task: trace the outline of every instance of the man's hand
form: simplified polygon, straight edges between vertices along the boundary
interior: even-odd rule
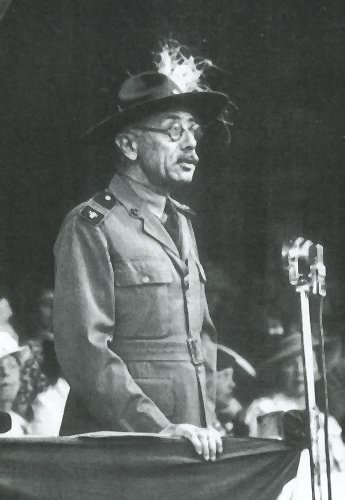
[[[202,428],[189,424],[171,424],[159,433],[170,437],[181,436],[189,440],[193,445],[196,451],[200,456],[201,454],[206,461],[210,460],[215,461],[217,453],[221,454],[223,450],[222,439],[220,433],[212,427]]]

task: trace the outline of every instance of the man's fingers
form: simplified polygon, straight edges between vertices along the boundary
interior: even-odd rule
[[[195,432],[187,432],[184,437],[186,437],[193,445],[196,451],[199,455],[203,454],[203,447],[201,442],[199,438]]]
[[[175,435],[179,435],[189,440],[193,445],[197,453],[200,455],[203,453],[203,446],[198,437],[197,430],[198,428],[194,426],[187,424],[181,424],[175,427]]]
[[[201,443],[202,447],[202,454],[205,460],[209,460],[210,456],[209,442],[208,435],[208,431],[203,429],[198,432],[198,437]]]
[[[211,460],[214,461],[216,460],[217,446],[216,440],[216,436],[214,432],[213,433],[211,429],[209,429],[207,434],[208,438],[209,448],[209,455]]]
[[[177,436],[182,436],[190,441],[193,445],[197,453],[202,456],[207,462],[210,458],[213,462],[216,458],[217,453],[222,453],[223,449],[222,441],[220,433],[212,427],[206,428],[200,428],[190,424],[180,424],[178,425],[172,424],[162,431],[162,434]]]
[[[212,460],[212,456],[214,456],[214,460],[216,458],[216,454],[219,453],[219,454],[223,452],[223,447],[222,438],[220,434],[217,430],[212,427],[208,428],[209,437],[210,455]]]
[[[219,432],[218,431],[214,431],[215,435],[216,445],[217,453],[221,454],[223,451],[223,445],[222,438]]]

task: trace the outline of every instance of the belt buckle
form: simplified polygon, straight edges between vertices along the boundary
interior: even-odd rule
[[[192,362],[194,366],[198,366],[203,365],[204,362],[201,350],[199,343],[199,339],[193,338],[188,338],[187,343]]]

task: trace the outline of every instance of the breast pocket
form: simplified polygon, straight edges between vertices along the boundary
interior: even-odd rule
[[[115,265],[114,273],[115,279],[115,310],[116,334],[122,337],[148,339],[166,337],[169,333],[170,316],[169,311],[169,284],[173,281],[173,277],[170,265],[164,261],[143,260],[145,261],[135,261],[123,262]]]

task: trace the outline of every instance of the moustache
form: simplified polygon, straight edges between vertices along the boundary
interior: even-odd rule
[[[193,156],[193,157],[188,156],[185,156],[178,158],[177,163],[190,163],[196,166],[199,160],[197,157]]]

